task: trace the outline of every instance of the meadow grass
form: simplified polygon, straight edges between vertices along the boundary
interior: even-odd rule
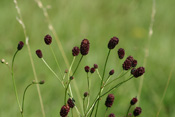
[[[144,62],[145,48],[147,48],[149,28],[151,20],[152,6],[152,1],[127,0],[123,1],[119,0],[112,1],[98,0],[94,1],[90,0],[88,1],[74,0],[70,1],[66,0],[62,1],[50,1],[42,0],[43,5],[47,7],[51,6],[51,8],[47,9],[51,23],[55,29],[55,33],[59,38],[69,63],[71,62],[73,58],[71,52],[72,47],[76,45],[79,46],[82,39],[84,38],[88,38],[91,44],[89,55],[84,58],[82,63],[78,69],[78,73],[75,77],[80,94],[83,98],[83,93],[88,90],[84,85],[86,81],[86,74],[83,69],[87,63],[92,66],[96,62],[100,67],[99,72],[102,74],[104,64],[104,60],[107,54],[107,44],[109,39],[114,36],[119,37],[120,41],[117,48],[121,47],[125,48],[127,55],[133,55],[138,61],[140,66],[142,66]],[[174,48],[174,29],[175,25],[173,22],[174,16],[172,12],[174,8],[173,4],[175,3],[173,0],[166,1],[160,0],[156,2],[156,11],[155,20],[153,28],[154,33],[153,33],[149,47],[149,56],[147,57],[146,72],[144,76],[144,80],[142,89],[142,93],[139,99],[139,104],[143,110],[141,117],[155,117],[160,107],[160,101],[162,106],[159,117],[171,117],[175,116],[174,91],[174,71],[172,71],[172,77],[163,100],[162,99],[163,94],[171,69],[171,65],[173,62],[174,56],[173,52]],[[49,48],[44,43],[43,38],[46,34],[50,34],[54,36],[48,26],[48,22],[43,13],[34,0],[32,1],[18,1],[21,12],[28,36],[32,55],[38,78],[40,80],[44,79],[46,83],[40,87],[46,116],[58,116],[61,107],[64,103],[64,92],[59,83],[41,61],[35,56],[35,50],[39,48],[43,50],[43,55],[48,62],[55,71],[59,71]],[[15,52],[18,41],[24,41],[25,37],[21,26],[16,19],[17,13],[13,1],[1,0],[0,9],[1,16],[0,21],[1,26],[0,31],[1,46],[0,47],[0,57],[5,59],[10,63],[12,56]],[[20,116],[13,89],[10,73],[7,67],[1,64],[0,67],[1,73],[1,77],[0,94],[1,92],[0,104],[3,108],[0,108],[0,116],[4,117],[7,116]],[[23,49],[19,54],[16,59],[14,67],[16,82],[20,99],[22,99],[22,94],[25,88],[34,78],[28,51],[26,44]],[[116,115],[120,116],[125,115],[130,99],[138,95],[139,89],[139,84],[141,79],[136,79],[127,83],[113,92],[116,98],[114,105],[108,112],[115,112]],[[37,116],[42,117],[42,113],[36,87],[31,87],[26,94],[25,111],[25,116]],[[117,49],[111,53],[109,64],[107,66],[107,70],[115,69],[117,75],[120,73],[122,69],[121,65],[124,61],[117,58]],[[61,52],[58,47],[56,40],[53,40],[53,48],[59,61],[63,71],[68,68],[64,62]],[[95,94],[97,93],[99,88],[95,88],[99,79],[97,74],[94,74],[92,79],[91,88]],[[99,116],[103,115],[104,110],[106,109],[104,104],[105,98],[102,98],[99,108]],[[73,88],[75,99],[78,99],[74,86]],[[76,104],[82,112],[81,103]],[[81,57],[79,56],[77,60]]]

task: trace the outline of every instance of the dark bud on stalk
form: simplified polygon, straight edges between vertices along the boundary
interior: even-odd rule
[[[130,60],[126,59],[123,64],[123,69],[125,70],[129,70],[131,67],[132,62]]]
[[[115,115],[116,114],[112,113],[107,116],[109,117],[115,117]]]
[[[72,50],[72,55],[74,56],[78,56],[79,52],[80,52],[79,47],[74,47]]]
[[[106,102],[105,103],[106,107],[111,107],[114,101],[114,95],[113,94],[109,94],[107,98],[106,97]]]
[[[70,76],[70,80],[73,80],[75,78],[72,76]]]
[[[114,49],[117,44],[118,44],[119,40],[117,37],[112,37],[114,38],[111,38],[108,44],[108,48],[110,49]]]
[[[90,70],[91,73],[94,73],[95,72],[95,68],[93,66]]]
[[[109,73],[109,75],[113,75],[114,73],[114,69],[112,69]]]
[[[125,50],[122,48],[121,47],[118,51],[118,55],[120,59],[123,59],[125,54]]]
[[[40,84],[44,84],[46,82],[43,80],[38,83]]]
[[[136,107],[133,113],[135,117],[136,116],[139,116],[141,114],[142,110],[140,107]]]
[[[140,67],[136,69],[133,74],[135,78],[142,76],[145,72],[145,68],[144,67]]]
[[[89,44],[90,44],[88,39],[83,39],[85,40],[82,40],[80,47],[80,51],[83,56],[88,54],[89,50]]]
[[[133,60],[132,63],[132,67],[136,67],[137,63],[137,60]]]
[[[86,97],[90,94],[87,92],[86,92],[84,93],[84,97]]]
[[[52,41],[52,37],[50,35],[46,35],[44,38],[45,43],[48,45],[50,45]]]
[[[60,116],[62,117],[66,117],[68,115],[70,108],[68,105],[63,105],[60,111]]]
[[[98,65],[96,64],[94,64],[94,68],[97,69],[98,67]]]
[[[39,48],[37,51],[36,49],[36,53],[39,58],[42,58],[43,57],[42,52]]]
[[[70,97],[67,102],[70,108],[73,108],[75,105],[72,99]]]
[[[131,74],[133,75],[136,69],[134,68],[131,69]]]
[[[68,73],[68,69],[67,70],[66,68],[65,73]]]
[[[85,66],[84,70],[85,68],[85,72],[87,72],[88,73],[90,69],[90,67],[89,66]]]
[[[136,104],[138,100],[136,99],[138,98],[133,98],[130,103],[132,105]]]
[[[18,44],[18,45],[17,49],[20,50],[23,48],[24,44],[21,40]]]

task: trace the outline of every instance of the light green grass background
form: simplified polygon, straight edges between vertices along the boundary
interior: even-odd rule
[[[79,46],[82,39],[86,38],[90,40],[90,52],[83,60],[80,66],[73,82],[76,82],[82,96],[87,89],[86,82],[86,75],[84,71],[84,66],[87,65],[91,66],[96,62],[99,66],[100,73],[102,73],[103,68],[108,49],[107,48],[107,44],[110,38],[114,36],[119,37],[120,41],[117,47],[111,53],[107,67],[107,74],[111,69],[115,69],[115,76],[121,72],[123,60],[119,60],[117,56],[117,49],[121,47],[125,49],[127,55],[131,55],[138,60],[138,66],[142,66],[143,64],[145,53],[145,49],[148,43],[148,37],[149,27],[151,20],[152,4],[152,0],[42,0],[44,6],[48,6],[52,7],[48,11],[51,21],[62,44],[67,57],[70,63],[72,60],[72,56],[71,51],[74,46]],[[175,28],[174,17],[174,0],[156,0],[156,14],[153,29],[153,35],[150,42],[149,49],[149,55],[147,59],[146,70],[144,78],[142,93],[139,101],[142,111],[141,117],[155,117],[160,106],[160,102],[173,64],[175,44],[174,35]],[[60,109],[63,104],[64,96],[64,91],[60,84],[42,62],[35,54],[35,49],[42,49],[44,58],[56,72],[58,70],[56,64],[48,46],[45,45],[43,38],[46,34],[54,35],[48,30],[48,25],[41,9],[39,8],[34,0],[18,0],[19,5],[29,38],[32,54],[36,68],[38,79],[47,81],[44,85],[40,86],[46,115],[46,117],[58,117]],[[0,58],[4,58],[10,63],[19,41],[25,41],[25,39],[21,25],[16,20],[17,14],[13,0],[0,0]],[[1,64],[0,67],[0,117],[19,117],[20,115],[14,92],[10,73],[5,65]],[[115,101],[113,106],[108,110],[108,114],[112,111],[117,117],[121,117],[125,116],[130,100],[138,94],[140,78],[131,81],[123,85],[118,89],[112,92],[115,96]],[[19,53],[16,58],[14,70],[17,87],[20,99],[21,100],[24,89],[34,78],[26,45]],[[42,117],[41,109],[37,92],[35,85],[28,90],[26,97],[25,104],[24,116],[29,117]],[[175,99],[174,86],[175,82],[174,77],[175,75],[173,71],[171,80],[165,97],[162,104],[162,108],[159,117],[175,117]],[[67,69],[54,38],[52,45],[59,60],[63,72],[66,68]],[[94,96],[98,90],[100,81],[95,73],[92,77],[91,91],[94,91]],[[105,108],[104,104],[106,96],[101,101],[98,116],[103,117]],[[79,109],[83,112],[78,102],[83,100],[77,100],[76,92],[74,93],[76,102]],[[80,55],[75,62],[79,59]],[[130,110],[132,111],[135,107]]]

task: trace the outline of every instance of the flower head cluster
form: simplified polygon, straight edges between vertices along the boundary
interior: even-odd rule
[[[70,107],[67,105],[63,105],[60,111],[60,116],[62,117],[66,117],[68,114],[70,110]]]
[[[106,97],[106,102],[105,103],[106,107],[111,107],[114,101],[114,95],[113,94],[109,94],[107,98]]]
[[[142,110],[140,107],[136,107],[133,113],[135,117],[136,116],[139,116],[141,114]]]
[[[108,48],[110,49],[114,49],[117,44],[118,44],[119,40],[117,37],[112,37],[114,38],[111,38],[108,44]]]
[[[21,40],[18,44],[17,49],[20,50],[23,48],[24,44]]]
[[[48,45],[50,45],[52,41],[52,37],[51,36],[47,34],[44,38],[45,43]]]
[[[70,97],[67,102],[67,103],[71,109],[72,108],[75,106],[75,105],[72,99]]]
[[[88,39],[83,39],[80,46],[80,51],[83,56],[88,54],[89,50],[89,48],[90,44]]]

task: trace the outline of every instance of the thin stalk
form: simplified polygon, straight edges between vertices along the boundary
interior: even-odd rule
[[[74,76],[74,75],[76,72],[80,64],[83,57],[83,55],[82,55],[79,61],[75,70],[76,71],[74,71],[72,76]]]
[[[103,117],[107,117],[106,116],[108,108],[107,106],[105,113],[105,116]]]
[[[41,58],[44,63],[48,68],[56,77],[60,82],[62,85],[64,89],[65,87],[63,83],[58,76],[51,68],[43,58]]]
[[[50,44],[50,48],[56,62],[58,68],[61,75],[62,78],[63,76],[63,75],[60,67],[57,59],[55,54],[51,45]]]
[[[128,117],[128,114],[130,109],[132,105],[130,103],[130,105],[126,114],[126,117]]]
[[[25,112],[24,111],[24,105],[25,95],[27,90],[30,86],[34,84],[35,83],[32,83],[28,85],[25,89],[23,94],[22,107],[22,112],[21,113]]]
[[[90,80],[89,82],[90,79],[88,73],[87,74],[87,78],[88,88],[88,92],[89,94],[87,98],[88,98],[87,105],[86,109],[88,109],[90,101],[90,94],[91,96],[90,91]]]
[[[83,110],[85,116],[85,97],[83,97]]]
[[[116,85],[109,90],[107,91],[102,95],[99,97],[102,97],[116,88],[120,87],[119,86],[133,78],[133,76],[128,79]]]
[[[112,81],[103,86],[105,87],[110,84],[122,77],[125,75],[129,72],[129,70],[127,72],[123,73],[123,71],[121,73],[118,77],[111,81]],[[123,74],[122,73],[123,73]]]
[[[101,89],[102,86],[105,74],[105,70],[106,70],[107,63],[111,50],[109,49],[108,55],[107,55],[104,67],[102,78],[100,87],[100,91],[98,95],[100,96],[101,94],[102,87]],[[96,117],[97,115],[97,114],[99,103],[99,99],[97,103],[97,108],[95,114]]]
[[[65,99],[64,100],[66,106],[66,102],[67,92],[68,88],[71,81],[72,80],[69,80],[67,86],[65,90]]]
[[[98,69],[96,69],[98,75],[100,79],[101,81],[102,79],[102,78],[100,74]]]
[[[124,83],[128,81],[133,78],[133,76],[127,79],[128,79],[114,86],[114,87],[112,87],[112,88],[100,96],[97,96],[94,102],[93,102],[86,115],[88,115],[89,113],[91,111],[90,117],[92,115],[94,108],[97,102],[101,97],[105,96],[108,93],[116,88],[117,88],[120,86]],[[92,110],[92,111],[91,110]]]
[[[14,55],[12,61],[11,73],[12,77],[13,84],[16,98],[20,111],[21,113],[22,111],[19,100],[17,90],[15,81],[14,77],[14,73],[13,69],[14,63],[15,58],[18,52],[18,50],[17,50]]]
[[[24,22],[23,21],[23,20],[20,9],[18,5],[17,0],[13,0],[14,2],[17,13],[19,15],[19,19],[17,16],[18,23],[19,22],[23,29],[24,34],[27,47],[30,60],[32,67],[33,73],[35,80],[35,81],[39,81],[38,80],[36,72],[34,63],[31,52],[29,42],[28,44],[29,37],[28,37]],[[45,117],[45,112],[42,98],[39,85],[38,84],[36,85],[37,89],[39,98],[41,107],[41,109],[43,117]]]
[[[73,117],[73,109],[71,109],[72,117]]]

